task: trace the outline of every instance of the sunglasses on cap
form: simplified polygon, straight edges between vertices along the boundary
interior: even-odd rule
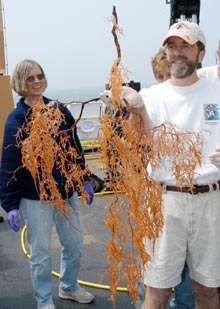
[[[27,77],[26,81],[29,82],[33,82],[35,79],[36,78],[39,80],[43,80],[45,77],[43,73],[39,73],[39,74],[28,76],[30,77]]]

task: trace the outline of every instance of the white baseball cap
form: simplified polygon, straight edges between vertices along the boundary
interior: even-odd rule
[[[169,38],[174,36],[179,37],[186,41],[188,44],[193,45],[199,41],[204,44],[205,47],[206,43],[206,39],[204,34],[202,30],[198,24],[193,22],[187,21],[180,21],[180,22],[173,24],[170,28],[162,44],[162,46],[165,46]]]

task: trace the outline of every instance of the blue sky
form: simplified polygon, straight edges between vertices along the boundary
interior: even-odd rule
[[[114,0],[60,0],[2,0],[4,9],[6,41],[7,47],[8,75],[11,75],[16,63],[26,58],[38,60],[45,70],[49,82],[48,89],[86,88],[99,87],[104,89],[108,79],[111,66],[116,56],[116,50],[111,32],[112,24],[109,20],[112,13],[112,6],[116,6],[120,26],[123,30],[125,36],[120,36],[119,40],[122,52],[122,63],[130,72],[130,80],[140,81],[143,86],[155,83],[150,64],[151,58],[158,49],[168,29],[170,14],[170,5],[166,4],[166,0]],[[216,62],[214,55],[220,36],[218,23],[220,8],[220,0],[201,0],[200,23],[207,37],[207,53],[202,66],[212,65]]]

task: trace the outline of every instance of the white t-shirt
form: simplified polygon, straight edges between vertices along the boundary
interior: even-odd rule
[[[176,125],[180,128],[181,132],[201,132],[203,142],[202,165],[196,167],[194,180],[194,184],[211,184],[220,179],[220,170],[209,162],[208,155],[215,152],[216,143],[220,141],[220,86],[219,81],[201,78],[197,82],[192,85],[183,87],[174,86],[170,85],[169,81],[153,86],[147,89],[142,89],[140,92],[143,98],[148,112],[154,126],[158,126],[166,121]],[[168,161],[165,160],[160,167],[152,173],[152,177],[159,182],[169,185],[176,185],[175,179],[171,172],[171,168]]]
[[[214,79],[219,80],[218,73],[218,65],[214,65],[216,66],[210,66],[202,68],[197,70],[197,73],[198,77],[203,77],[209,79]]]

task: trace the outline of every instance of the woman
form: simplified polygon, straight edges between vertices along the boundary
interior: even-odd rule
[[[165,49],[164,47],[161,47],[157,53],[155,54],[151,60],[151,64],[154,75],[156,79],[159,83],[163,82],[170,78],[170,73],[167,60]]]
[[[79,202],[76,188],[68,187],[68,193],[65,185],[67,180],[55,164],[52,173],[56,177],[57,189],[63,200],[63,204],[68,210],[68,217],[64,217],[57,205],[52,205],[48,202],[52,197],[48,190],[48,199],[42,200],[39,191],[39,184],[35,185],[36,179],[33,179],[29,170],[22,166],[22,159],[21,147],[18,147],[16,135],[18,134],[19,129],[27,127],[27,123],[32,114],[33,106],[37,101],[41,101],[46,106],[50,102],[51,108],[55,108],[54,105],[64,114],[65,118],[60,125],[59,130],[68,132],[68,138],[69,144],[75,148],[78,155],[76,161],[77,166],[81,166],[82,172],[85,167],[85,161],[82,149],[77,135],[76,128],[72,131],[75,121],[68,109],[61,104],[54,103],[42,95],[47,86],[47,82],[45,74],[42,68],[36,61],[30,60],[24,60],[17,64],[12,77],[12,87],[21,97],[15,108],[9,115],[6,121],[3,142],[3,146],[0,179],[0,192],[1,204],[7,213],[7,219],[9,224],[14,231],[19,231],[18,214],[21,209],[27,228],[27,237],[30,248],[30,265],[35,299],[39,308],[55,308],[53,303],[51,291],[52,284],[50,247],[52,227],[54,220],[62,248],[61,253],[60,285],[59,292],[60,298],[73,300],[80,303],[89,303],[93,301],[94,296],[80,287],[77,282],[77,278],[80,266],[80,258],[82,253],[83,239],[81,232],[82,228]],[[83,180],[84,190],[87,197],[86,199],[88,204],[92,203],[94,191],[86,176]],[[56,143],[61,143],[62,138],[56,138]]]

